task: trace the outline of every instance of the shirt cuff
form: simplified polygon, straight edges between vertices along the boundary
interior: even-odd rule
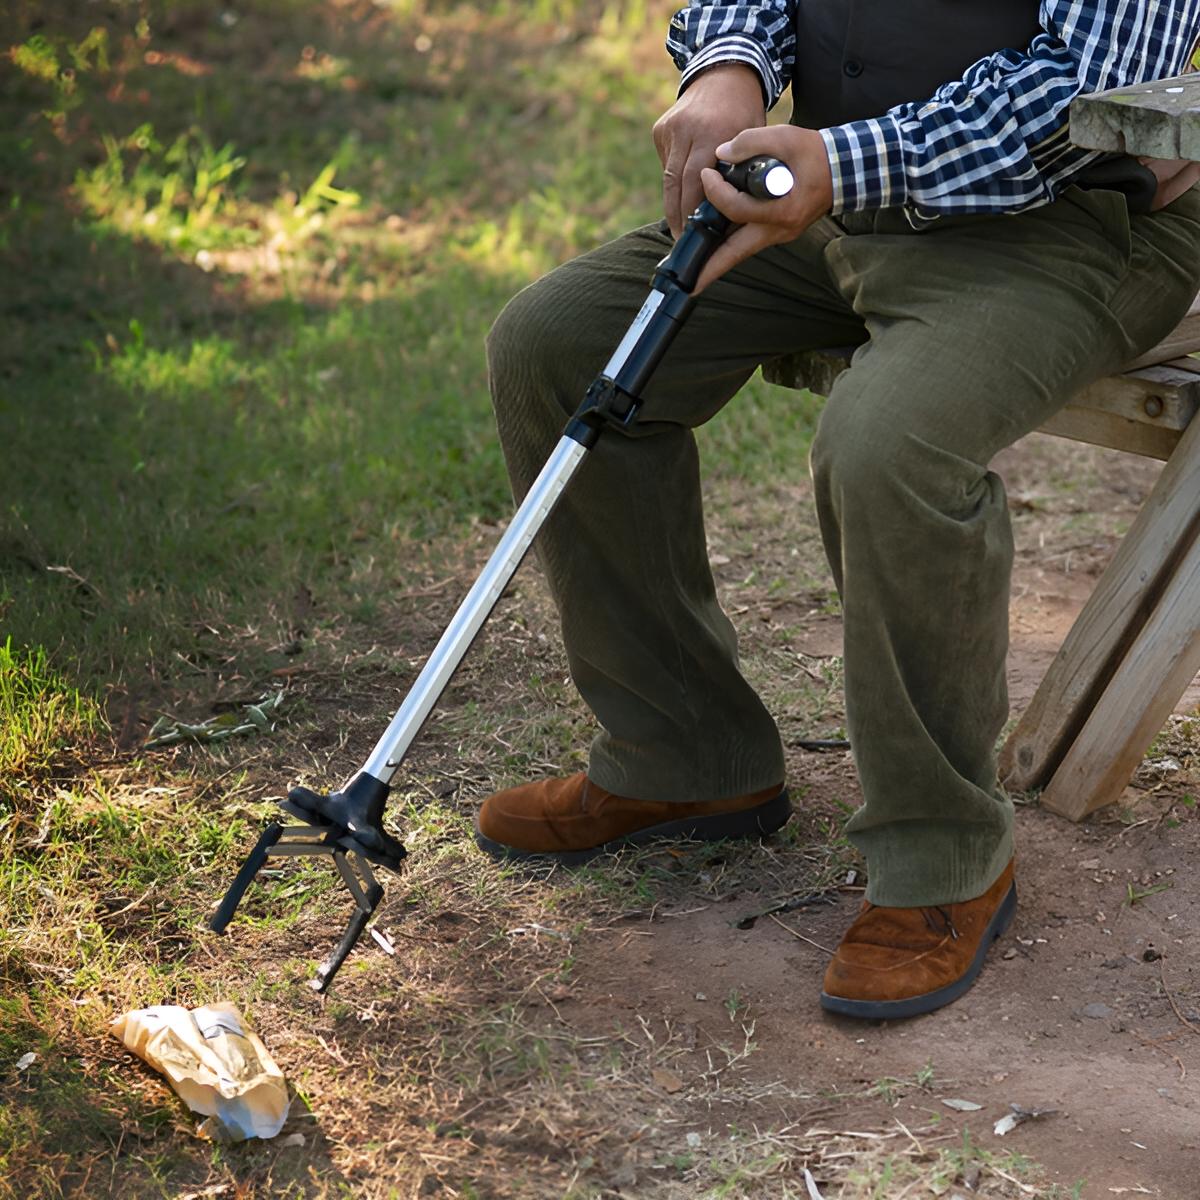
[[[904,205],[908,198],[902,139],[898,124],[889,114],[883,117],[861,120],[820,130],[829,158],[833,188],[832,214]]]
[[[764,48],[752,37],[735,34],[720,37],[706,45],[692,56],[682,73],[677,94],[681,95],[698,74],[708,68],[724,63],[740,63],[751,67],[758,73],[763,91],[765,108],[771,109],[779,99],[783,89],[783,85],[772,65],[770,58]]]

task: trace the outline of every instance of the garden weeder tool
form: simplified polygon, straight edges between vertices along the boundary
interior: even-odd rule
[[[339,791],[324,795],[303,787],[293,788],[279,806],[303,824],[286,827],[273,820],[263,832],[209,923],[214,932],[224,932],[248,886],[270,856],[330,855],[356,905],[341,941],[319,969],[310,986],[323,993],[365,929],[384,894],[370,864],[399,872],[406,848],[383,828],[383,815],[393,775],[574,473],[606,427],[629,427],[638,415],[641,393],[696,302],[692,293],[702,268],[732,225],[707,199],[691,215],[669,254],[656,266],[649,295],[605,367],[589,388],[552,454],[530,488],[501,539],[363,767]],[[767,200],[787,194],[794,184],[790,170],[776,158],[757,157],[738,164],[717,164],[725,179],[748,194]]]

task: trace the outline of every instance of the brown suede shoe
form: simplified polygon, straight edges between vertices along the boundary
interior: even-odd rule
[[[476,821],[476,842],[493,858],[548,860],[572,866],[622,846],[666,838],[707,840],[765,836],[783,826],[791,812],[787,791],[782,784],[763,791],[723,801],[679,803],[634,800],[612,794],[594,784],[583,774],[526,784],[494,794],[484,802]]]
[[[972,900],[940,906],[906,908],[877,906],[866,901],[827,968],[820,1000],[822,1007],[836,1013],[870,1019],[904,1018],[932,1011],[962,996],[976,980],[990,946],[1008,927],[1017,906],[1012,861],[986,893]]]

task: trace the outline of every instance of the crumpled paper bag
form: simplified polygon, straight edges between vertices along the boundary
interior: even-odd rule
[[[220,1002],[193,1009],[163,1005],[131,1011],[113,1021],[109,1030],[125,1046],[163,1074],[190,1109],[209,1118],[200,1125],[199,1132],[216,1140],[240,1141],[251,1137],[274,1138],[286,1120],[290,1103],[284,1076],[257,1035],[248,1028],[232,1003]]]

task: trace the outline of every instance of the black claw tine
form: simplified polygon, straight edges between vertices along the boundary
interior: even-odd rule
[[[367,907],[358,906],[351,917],[342,939],[332,953],[318,969],[315,977],[310,982],[310,988],[319,993],[324,993],[329,986],[337,972],[359,940],[383,895],[383,888],[376,884],[366,894]]]
[[[259,840],[247,857],[209,924],[210,930],[221,934],[229,924],[245,892],[265,862],[272,848],[278,841],[284,829],[277,822],[271,822],[264,830]]]
[[[287,802],[282,806],[305,822],[303,826],[285,827],[275,821],[268,825],[247,857],[209,924],[215,932],[223,932],[232,919],[244,894],[269,856],[331,856],[355,906],[342,939],[318,970],[310,985],[317,992],[324,993],[358,941],[385,894],[371,870],[369,857],[383,858],[383,864],[397,872],[405,852],[402,846],[380,830],[377,836],[394,844],[381,854],[376,847],[361,845],[348,830]]]

